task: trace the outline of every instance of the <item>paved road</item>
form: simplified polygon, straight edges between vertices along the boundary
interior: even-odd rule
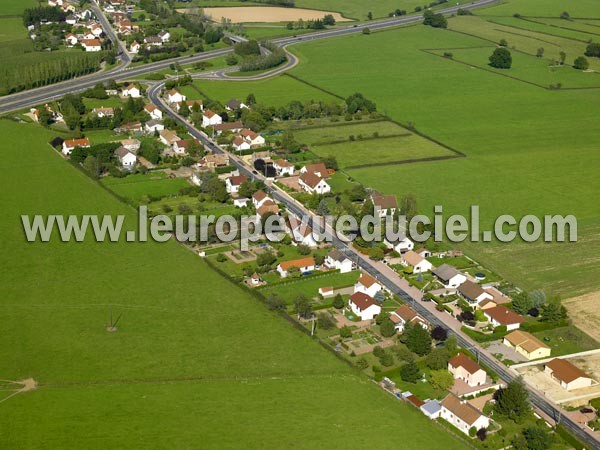
[[[231,47],[167,60],[133,67],[119,67],[55,84],[10,95],[0,98],[0,114],[41,104],[57,99],[68,93],[80,92],[100,82],[105,82],[112,79],[124,81],[134,79],[143,75],[161,70],[176,62],[186,64],[202,61],[225,55],[232,51]],[[423,17],[419,14],[379,20],[359,25],[350,25],[303,35],[296,37],[287,37],[273,40],[273,43],[283,47],[298,43],[340,36],[362,32],[363,28],[368,28],[372,30],[380,30],[422,21]],[[472,9],[495,4],[501,0],[480,0],[472,3],[449,7],[437,11],[444,14],[454,14],[459,8]],[[257,76],[260,77],[271,76],[272,73]],[[283,66],[280,70],[287,70]]]
[[[325,234],[332,237],[332,244],[349,258],[357,263],[360,268],[374,277],[388,289],[401,298],[434,326],[441,326],[456,335],[459,345],[470,350],[477,355],[478,361],[485,365],[498,374],[503,381],[509,382],[517,376],[477,343],[461,332],[461,324],[455,318],[444,312],[437,311],[433,302],[424,302],[422,293],[410,285],[394,271],[385,264],[372,261],[353,248],[343,237],[337,237],[333,230],[326,228]],[[258,173],[253,173],[240,158],[223,150],[204,133],[195,128],[183,118],[170,109],[161,96],[164,83],[160,82],[151,86],[148,91],[148,95],[151,101],[168,115],[182,124],[190,134],[201,141],[206,147],[214,152],[228,155],[239,171],[253,179],[264,180],[269,187],[270,195],[279,202],[283,203],[288,211],[300,218],[307,218],[307,223],[315,229],[319,229],[315,223],[316,216],[284,191],[275,186]],[[582,428],[558,408],[540,392],[528,385],[531,403],[544,414],[562,425],[580,440],[588,444],[589,448],[600,449],[600,441],[590,432]]]
[[[104,13],[98,5],[96,1],[92,0],[90,3],[90,7],[96,16],[102,27],[105,34],[109,37],[118,53],[120,59],[122,63],[120,67],[121,68],[127,67],[131,62],[131,59],[129,55],[123,42],[119,40],[117,35]]]

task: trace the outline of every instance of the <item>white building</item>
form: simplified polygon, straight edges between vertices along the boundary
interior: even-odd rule
[[[90,148],[90,142],[88,138],[83,138],[81,139],[65,140],[63,143],[62,153],[69,156],[76,147],[86,148]]]
[[[229,194],[231,194],[238,193],[240,188],[242,184],[248,180],[248,177],[244,175],[235,175],[237,176],[232,176],[226,179],[226,189]]]
[[[163,114],[161,110],[154,105],[152,104],[147,104],[144,109],[146,113],[148,113],[152,119],[156,119],[159,120],[163,118]]]
[[[394,242],[390,242],[390,241],[384,238],[384,244],[389,248],[399,253],[404,253],[414,249],[414,243],[409,238],[405,237]]]
[[[349,305],[352,312],[363,320],[370,320],[374,319],[377,315],[381,313],[381,308],[374,299],[370,296],[362,292],[356,292],[350,296],[349,301]]]
[[[217,125],[222,123],[223,121],[220,115],[216,114],[216,113],[209,109],[208,109],[203,112],[202,119],[202,125],[200,125],[204,128],[211,126]]]
[[[457,288],[463,283],[467,280],[466,276],[458,271],[457,269],[447,264],[444,264],[432,271],[433,275],[435,275],[442,284],[447,288]]]
[[[360,276],[357,282],[354,286],[354,292],[361,292],[373,297],[381,290],[384,288],[376,279],[369,275],[363,272]]]
[[[314,173],[303,173],[298,180],[299,185],[307,192],[311,194],[316,193],[320,195],[328,193],[331,191],[331,188],[325,180],[325,179]]]
[[[459,398],[453,394],[449,394],[441,403],[442,408],[440,414],[440,416],[464,433],[468,435],[471,428],[479,429],[489,427],[490,423],[490,419],[466,401]]]
[[[332,249],[329,253],[324,262],[325,266],[331,269],[338,270],[342,273],[347,273],[352,271],[353,265],[352,261],[337,249]]]
[[[135,85],[134,84],[130,84],[126,86],[125,86],[121,89],[121,93],[122,97],[128,97],[137,98],[141,97],[141,93],[139,88]]]
[[[168,93],[167,98],[167,102],[172,104],[175,103],[179,103],[184,101],[188,98],[187,97],[179,92],[179,91],[175,89],[171,89]]]
[[[115,150],[115,155],[118,159],[124,169],[128,170],[132,170],[135,166],[137,158],[135,154],[123,147],[119,147],[119,148]]]
[[[302,273],[312,272],[315,268],[315,263],[314,258],[310,257],[304,257],[306,258],[295,259],[297,260],[286,261],[281,263],[277,266],[277,270],[282,278],[288,277],[290,269],[296,268]]]
[[[401,259],[403,264],[408,267],[412,267],[414,273],[422,273],[427,272],[433,269],[433,265],[419,254],[411,250],[409,250],[403,254]]]

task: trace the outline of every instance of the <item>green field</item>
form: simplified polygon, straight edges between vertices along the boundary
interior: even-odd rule
[[[600,18],[600,11],[596,0],[582,0],[567,3],[561,0],[507,0],[496,6],[481,10],[481,14],[488,14],[512,16],[515,12],[525,16],[552,17],[559,17],[563,11],[568,11],[571,17],[596,18]]]
[[[364,36],[358,35],[296,46],[294,50],[304,63],[291,71],[294,75],[343,97],[358,91],[377,103],[378,110],[403,123],[413,122],[418,130],[464,153],[468,157],[446,161],[350,170],[354,178],[381,191],[402,194],[408,191],[416,195],[421,213],[431,214],[434,205],[442,204],[446,218],[452,213],[468,213],[468,205],[480,205],[483,225],[487,227],[499,214],[511,214],[517,217],[527,214],[574,214],[578,218],[580,241],[575,244],[513,243],[509,245],[466,243],[459,244],[478,260],[499,274],[526,289],[541,288],[570,297],[580,293],[600,288],[600,281],[594,274],[600,270],[600,214],[592,192],[600,192],[600,181],[596,169],[600,163],[599,145],[600,123],[595,118],[600,95],[600,90],[550,91],[486,71],[476,69],[422,51],[422,49],[475,47],[489,45],[489,41],[449,31],[417,26]],[[477,17],[450,18],[449,25],[475,23],[473,34],[490,25]],[[525,76],[536,77],[538,68],[533,67]],[[484,11],[491,15],[494,7]]]
[[[334,101],[339,102],[340,100],[326,94],[312,87],[287,76],[283,75],[268,79],[256,81],[226,81],[198,80],[194,82],[194,86],[203,94],[222,103],[226,102],[232,98],[245,99],[249,93],[254,93],[258,103],[276,107],[284,105],[293,100],[305,101],[314,100]],[[190,98],[197,98],[201,95],[190,86],[186,86],[181,90]]]
[[[151,197],[174,196],[178,194],[180,189],[190,185],[185,179],[179,178],[167,178],[163,172],[154,172],[144,175],[140,174],[130,175],[124,178],[119,178],[107,177],[102,180],[102,184],[107,187],[118,195],[137,203],[141,201],[146,197]]]
[[[512,59],[512,66],[510,70],[493,68],[489,64],[489,57],[496,47],[483,47],[460,49],[452,49],[453,58],[448,60],[464,64],[484,70],[490,71],[502,76],[510,77],[528,83],[532,83],[545,89],[552,85],[560,84],[564,88],[600,88],[600,74],[596,72],[585,72],[577,70],[570,66],[557,66],[545,59],[514,51],[511,53]],[[436,50],[431,53],[441,56],[448,50]]]
[[[0,15],[0,42],[22,39],[27,39],[27,32],[23,24],[23,20],[20,18],[2,18]]]
[[[358,280],[359,274],[358,270],[353,272],[343,273],[336,272],[316,277],[310,277],[306,279],[289,280],[283,283],[268,285],[260,291],[266,296],[275,293],[281,297],[286,303],[291,304],[298,295],[304,294],[309,300],[318,296],[318,289],[322,287],[331,287],[338,288],[352,286]]]
[[[0,9],[0,16],[8,16],[21,15],[26,8],[31,8],[37,6],[38,2],[35,0],[3,0]]]
[[[201,259],[175,243],[97,243],[90,239],[82,243],[25,243],[20,214],[124,214],[127,228],[134,228],[136,219],[131,210],[53,152],[46,143],[55,135],[33,124],[23,125],[2,119],[2,191],[7,197],[1,229],[4,239],[0,270],[3,322],[0,332],[0,378],[12,381],[32,377],[40,384],[36,390],[16,395],[0,404],[0,439],[7,448],[216,448],[261,448],[396,448],[398,440],[410,441],[412,448],[430,448],[431,439],[449,449],[461,449],[464,445],[423,417],[418,411],[393,399],[246,293],[211,271]],[[120,318],[117,333],[106,332],[111,311]]]

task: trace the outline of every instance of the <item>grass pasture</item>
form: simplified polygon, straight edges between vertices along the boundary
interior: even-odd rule
[[[193,88],[195,87],[204,95],[221,102],[225,103],[232,98],[243,100],[251,93],[255,94],[258,103],[276,107],[284,105],[293,100],[306,101],[313,100],[334,101],[339,102],[339,100],[291,77],[283,75],[268,79],[255,81],[224,81],[202,80],[195,81],[193,86],[186,86],[182,88],[182,92],[192,98],[197,98],[200,94]]]
[[[0,42],[3,42],[21,39],[27,39],[27,30],[23,25],[23,21],[20,17],[10,18],[3,18],[0,14]]]
[[[0,377],[9,381],[32,377],[39,383],[36,390],[16,395],[0,405],[0,441],[8,448],[196,448],[239,448],[242,440],[245,448],[334,448],[394,447],[399,439],[410,442],[413,449],[428,449],[432,438],[449,450],[464,448],[458,440],[430,422],[414,409],[391,398],[247,294],[212,271],[200,258],[175,243],[98,243],[91,239],[81,243],[24,242],[20,214],[124,214],[126,229],[134,229],[137,219],[131,210],[53,152],[46,143],[55,135],[35,125],[2,120],[2,194],[6,199],[1,229],[4,237],[0,262],[3,325],[0,329]],[[106,332],[111,311],[121,318],[115,333]]]
[[[480,70],[422,51],[439,47],[458,49],[490,45],[487,32],[496,26],[477,16],[461,17],[449,19],[449,28],[454,29],[460,26],[467,34],[418,26],[375,33],[369,36],[357,35],[300,45],[294,49],[303,63],[292,70],[293,75],[342,97],[358,91],[377,103],[378,110],[400,123],[413,122],[418,131],[466,154],[466,158],[384,167],[351,169],[347,172],[355,179],[382,192],[399,194],[412,192],[418,200],[420,213],[432,215],[434,205],[443,205],[445,218],[454,213],[468,214],[468,205],[480,205],[482,230],[488,229],[499,214],[510,214],[517,218],[527,214],[574,214],[579,222],[579,242],[567,244],[549,243],[455,243],[493,271],[527,289],[540,288],[569,297],[600,288],[600,281],[592,274],[600,271],[600,214],[591,192],[600,192],[600,180],[593,169],[600,164],[599,144],[600,124],[594,118],[600,96],[600,89],[572,90],[547,90],[488,71]],[[540,76],[535,65],[527,76]],[[496,42],[506,35],[498,33],[494,38]],[[532,53],[540,43],[531,42]],[[494,7],[484,11],[491,15]],[[336,68],[334,77],[330,67]],[[566,42],[581,43],[558,38]]]
[[[189,186],[188,182],[181,178],[167,178],[163,172],[153,172],[145,175],[139,174],[130,175],[124,178],[117,178],[107,177],[102,180],[102,184],[107,187],[118,195],[137,203],[141,202],[146,197],[160,197],[164,196],[177,195],[181,188]]]
[[[34,0],[3,0],[0,9],[0,17],[5,16],[20,16],[26,8],[31,8],[38,6],[38,1]]]
[[[554,17],[558,18],[563,11],[568,11],[572,18],[600,18],[600,10],[597,9],[598,3],[594,0],[582,0],[575,2],[571,2],[567,4],[561,0],[529,0],[525,1],[517,0],[508,0],[492,7],[483,9],[476,13],[479,15],[494,15],[513,16],[513,14],[518,13],[524,16],[535,17]]]

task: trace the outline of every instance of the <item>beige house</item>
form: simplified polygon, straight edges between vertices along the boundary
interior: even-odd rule
[[[591,386],[595,382],[590,376],[568,361],[564,359],[555,358],[545,364],[544,370],[552,379],[556,381],[567,391]]]
[[[474,361],[462,353],[459,353],[448,361],[448,371],[455,377],[453,378],[462,380],[472,387],[477,386],[481,386],[486,384],[486,372]]]
[[[477,429],[486,428],[490,426],[490,419],[477,409],[466,401],[462,400],[453,394],[449,394],[441,403],[441,409],[440,416],[464,433],[468,435],[471,428],[473,427]]]
[[[508,347],[513,349],[518,353],[522,355],[529,360],[549,357],[551,355],[551,351],[550,347],[546,345],[529,333],[521,330],[516,330],[504,336],[503,340],[503,344]]]

